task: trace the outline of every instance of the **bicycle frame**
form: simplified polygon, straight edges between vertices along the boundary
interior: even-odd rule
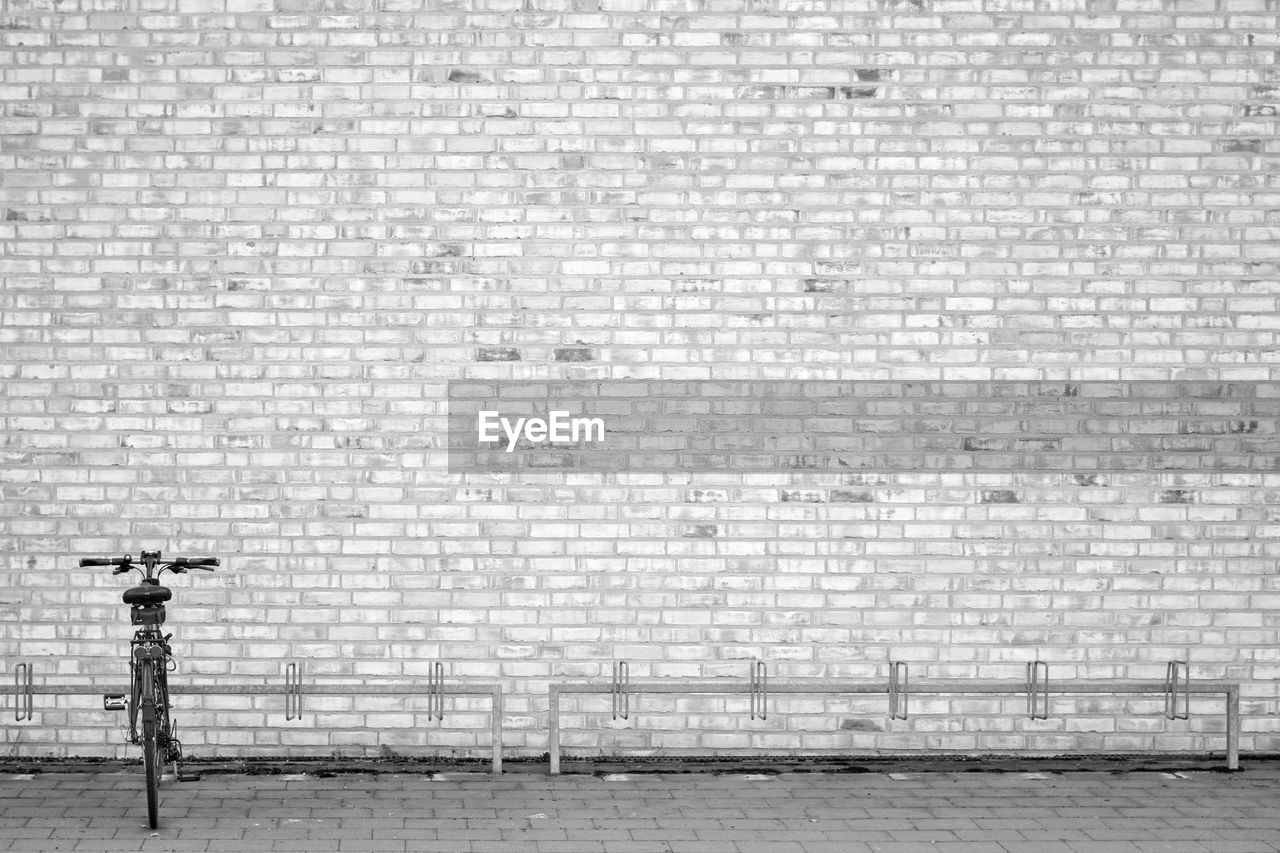
[[[129,555],[117,558],[82,558],[80,566],[112,566],[114,575],[136,570],[142,573],[141,585],[125,592],[123,599],[130,607],[130,622],[137,627],[130,645],[131,694],[129,704],[128,742],[142,747],[147,797],[148,818],[151,828],[157,827],[161,765],[173,763],[175,779],[180,778],[178,764],[182,757],[182,750],[170,710],[167,674],[175,665],[169,641],[173,635],[164,635],[160,629],[165,620],[165,602],[171,598],[171,590],[160,585],[159,578],[166,571],[176,574],[184,573],[190,568],[211,569],[220,564],[216,558],[180,558],[162,562],[159,551],[142,551],[140,565],[134,563]],[[106,696],[103,707],[118,710],[120,697]]]
[[[131,700],[129,704],[129,742],[136,745],[140,743],[137,724],[140,711],[144,717],[151,714],[158,723],[158,732],[161,748],[166,756],[165,761],[177,761],[180,757],[180,746],[172,736],[167,679],[167,674],[172,664],[172,651],[168,641],[171,635],[162,636],[157,625],[145,625],[136,632],[131,642]]]

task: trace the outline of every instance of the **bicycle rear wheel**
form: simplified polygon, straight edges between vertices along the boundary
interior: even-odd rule
[[[152,669],[153,665],[149,660],[142,664],[141,674],[144,693],[142,701],[142,741],[144,772],[146,786],[148,821],[151,828],[156,829],[158,824],[159,784],[162,767],[159,751],[159,741]]]

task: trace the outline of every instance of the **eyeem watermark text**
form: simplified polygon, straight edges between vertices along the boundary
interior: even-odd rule
[[[550,411],[547,418],[533,417],[519,417],[514,420],[504,417],[497,410],[482,410],[477,413],[477,439],[482,444],[499,442],[504,435],[507,439],[506,453],[514,453],[518,441],[523,438],[528,445],[551,444],[574,444],[603,441],[606,432],[603,418],[573,417],[570,412],[561,410]]]

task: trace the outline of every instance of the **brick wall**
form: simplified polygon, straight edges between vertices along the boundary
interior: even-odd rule
[[[0,3],[0,426],[0,646],[5,667],[33,660],[41,677],[119,684],[128,629],[114,578],[74,567],[76,556],[154,548],[224,557],[220,574],[178,579],[171,615],[184,678],[233,684],[278,677],[284,660],[303,659],[309,674],[374,681],[419,679],[438,657],[456,678],[502,682],[511,755],[544,751],[548,679],[607,676],[613,657],[632,661],[632,678],[746,678],[748,659],[766,659],[772,677],[884,677],[888,659],[910,661],[913,676],[1014,677],[1038,654],[1056,677],[1160,677],[1167,659],[1189,655],[1194,676],[1244,678],[1244,749],[1277,751],[1280,444],[1276,377],[1280,249],[1278,16],[1268,0],[633,0],[443,3],[409,0],[6,0]],[[780,456],[773,468],[455,475],[445,467],[446,383],[455,380],[834,381],[853,383],[842,461],[827,468]],[[1164,722],[1157,697],[1057,701],[1050,721],[1021,719],[1019,699],[920,699],[909,722],[889,722],[882,700],[776,699],[766,722],[745,719],[746,696],[638,698],[631,722],[611,722],[607,700],[567,703],[565,743],[577,752],[1222,749],[1220,717]],[[184,742],[197,754],[484,753],[484,702],[452,702],[445,726],[427,729],[423,704],[312,698],[306,726],[282,727],[277,698],[183,698]],[[119,718],[63,700],[36,725],[7,726],[7,749],[18,754],[120,754]],[[872,379],[897,389],[877,409],[856,390]]]

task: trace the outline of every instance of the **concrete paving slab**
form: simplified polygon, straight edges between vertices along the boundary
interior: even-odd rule
[[[1280,823],[1274,805],[1280,792],[1280,766],[1263,765],[1241,773],[1095,772],[922,772],[640,773],[550,776],[527,770],[494,778],[482,772],[246,775],[210,772],[198,781],[167,782],[162,791],[161,826],[154,832],[145,825],[145,797],[137,769],[122,767],[87,772],[0,773],[0,852],[82,851],[324,853],[685,853],[1135,853],[1279,853]]]

